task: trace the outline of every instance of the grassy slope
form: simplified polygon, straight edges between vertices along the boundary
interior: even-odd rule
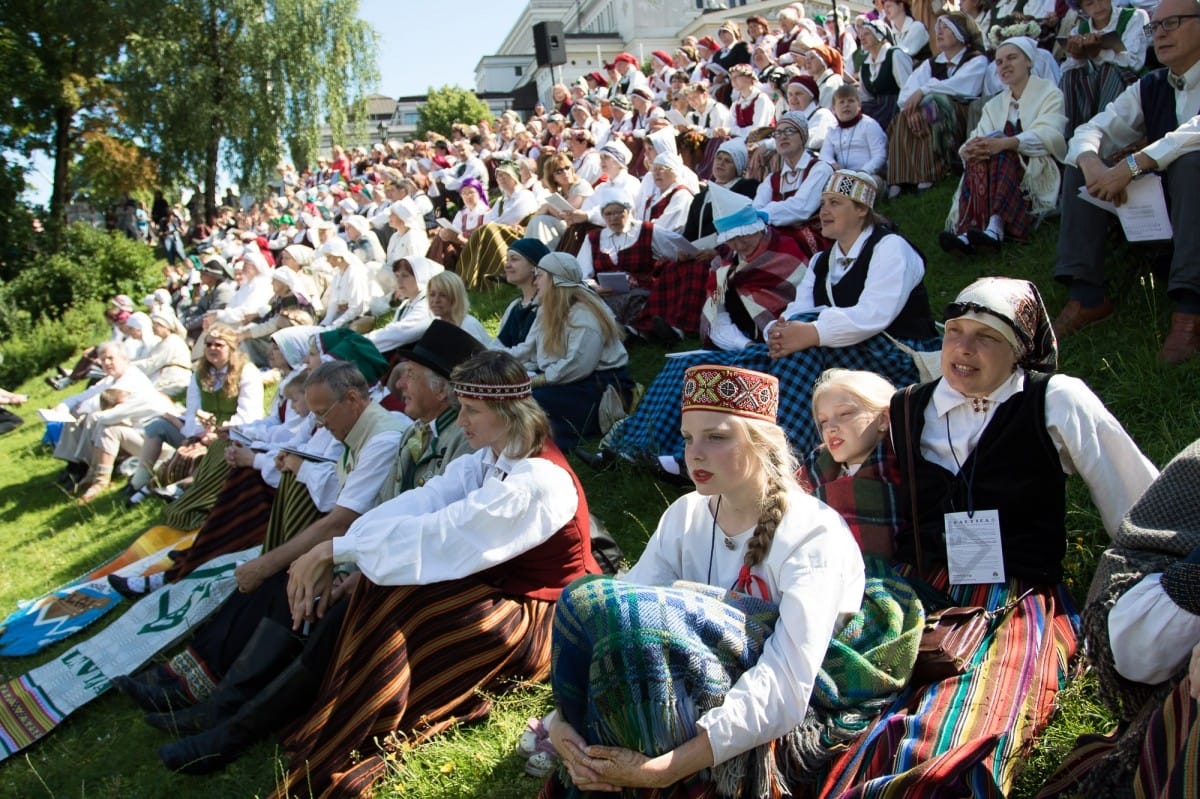
[[[263,743],[227,771],[208,778],[189,778],[165,772],[153,752],[166,738],[142,723],[137,713],[120,697],[105,695],[79,711],[49,738],[0,766],[0,797],[206,797],[263,795],[272,788],[277,768],[275,743]],[[62,583],[123,548],[160,515],[160,506],[148,503],[130,511],[106,498],[87,509],[76,509],[52,484],[58,465],[38,444],[42,425],[32,423],[0,440],[0,610]],[[1173,369],[1158,366],[1154,357],[1166,327],[1168,310],[1162,291],[1142,279],[1127,247],[1116,250],[1110,267],[1122,305],[1114,321],[1067,342],[1062,352],[1062,371],[1086,379],[1119,418],[1151,459],[1160,465],[1200,432],[1200,362]],[[399,743],[394,772],[380,787],[379,796],[432,797],[505,797],[529,799],[537,794],[536,782],[523,777],[511,749],[526,717],[541,713],[549,703],[545,687],[525,688],[501,698],[488,724],[456,730],[414,750]],[[949,201],[951,187],[941,187],[919,198],[904,198],[884,208],[929,256],[928,289],[936,312],[973,278],[985,274],[1003,274],[1037,280],[1053,314],[1065,299],[1050,279],[1058,225],[1052,220],[1042,225],[1029,245],[1008,247],[997,257],[968,262],[948,259],[933,242]],[[637,556],[662,510],[678,494],[632,472],[618,472],[597,476],[580,469],[593,511],[606,521],[631,558]],[[1029,795],[1078,733],[1103,728],[1108,722],[1085,681],[1064,693],[1064,711],[1039,743],[1016,795]],[[1070,581],[1078,597],[1082,595],[1105,537],[1080,481],[1071,480],[1069,505]],[[492,326],[511,294],[504,290],[476,299],[475,314]],[[642,347],[634,351],[634,374],[648,383],[661,361],[661,350]],[[61,647],[38,657],[0,661],[4,678],[11,678],[45,661]],[[37,376],[22,388],[32,394],[31,407],[47,406],[54,401]]]

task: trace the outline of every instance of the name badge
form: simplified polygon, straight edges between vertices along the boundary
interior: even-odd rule
[[[974,584],[1001,583],[1006,580],[1004,567],[998,510],[976,510],[971,518],[966,512],[946,513],[944,518],[949,580],[951,584]]]

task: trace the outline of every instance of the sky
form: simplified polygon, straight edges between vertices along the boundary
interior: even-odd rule
[[[420,3],[421,7],[446,10],[430,22],[421,23],[410,9],[418,4],[413,0],[359,0],[359,16],[374,27],[378,35],[378,64],[380,77],[377,92],[394,97],[422,94],[431,86],[454,85],[474,89],[476,64],[482,56],[494,53],[499,47],[528,0],[436,0],[430,3]],[[48,159],[40,156],[34,158],[26,178],[29,185],[24,197],[33,203],[48,204],[53,167]]]

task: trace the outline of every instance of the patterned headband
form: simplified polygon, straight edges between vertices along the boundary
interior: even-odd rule
[[[876,198],[877,189],[873,179],[865,173],[849,170],[838,170],[830,178],[821,194],[837,194],[845,196],[872,209]]]
[[[717,365],[700,365],[689,368],[685,373],[682,396],[682,412],[697,410],[712,411],[775,423],[777,419],[778,405],[778,380],[774,376],[741,368]]]
[[[498,385],[467,383],[458,382],[453,385],[456,396],[487,401],[504,401],[530,398],[532,394],[531,380],[527,379],[520,383]]]

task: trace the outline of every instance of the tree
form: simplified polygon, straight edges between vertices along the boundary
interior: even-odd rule
[[[265,186],[286,149],[297,164],[310,163],[318,147],[320,126],[327,121],[335,132],[344,129],[351,98],[361,97],[377,78],[375,33],[357,17],[357,0],[171,0],[156,12],[154,28],[131,42],[130,57],[122,63],[121,78],[131,116],[164,173],[178,180],[199,181],[204,188],[206,214],[216,211],[217,167],[221,161],[251,190]]]
[[[430,131],[449,137],[453,123],[469,122],[473,123],[484,120],[492,121],[493,117],[488,106],[471,91],[457,86],[444,86],[439,89],[430,88],[425,103],[418,108],[417,136],[423,137]]]
[[[0,104],[0,146],[28,155],[37,149],[45,152],[55,164],[48,221],[52,244],[59,242],[70,197],[70,170],[80,142],[79,134],[89,119],[98,125],[118,117],[114,105],[119,93],[111,77],[137,21],[144,17],[138,0],[7,0],[0,4],[0,80],[11,101]]]

